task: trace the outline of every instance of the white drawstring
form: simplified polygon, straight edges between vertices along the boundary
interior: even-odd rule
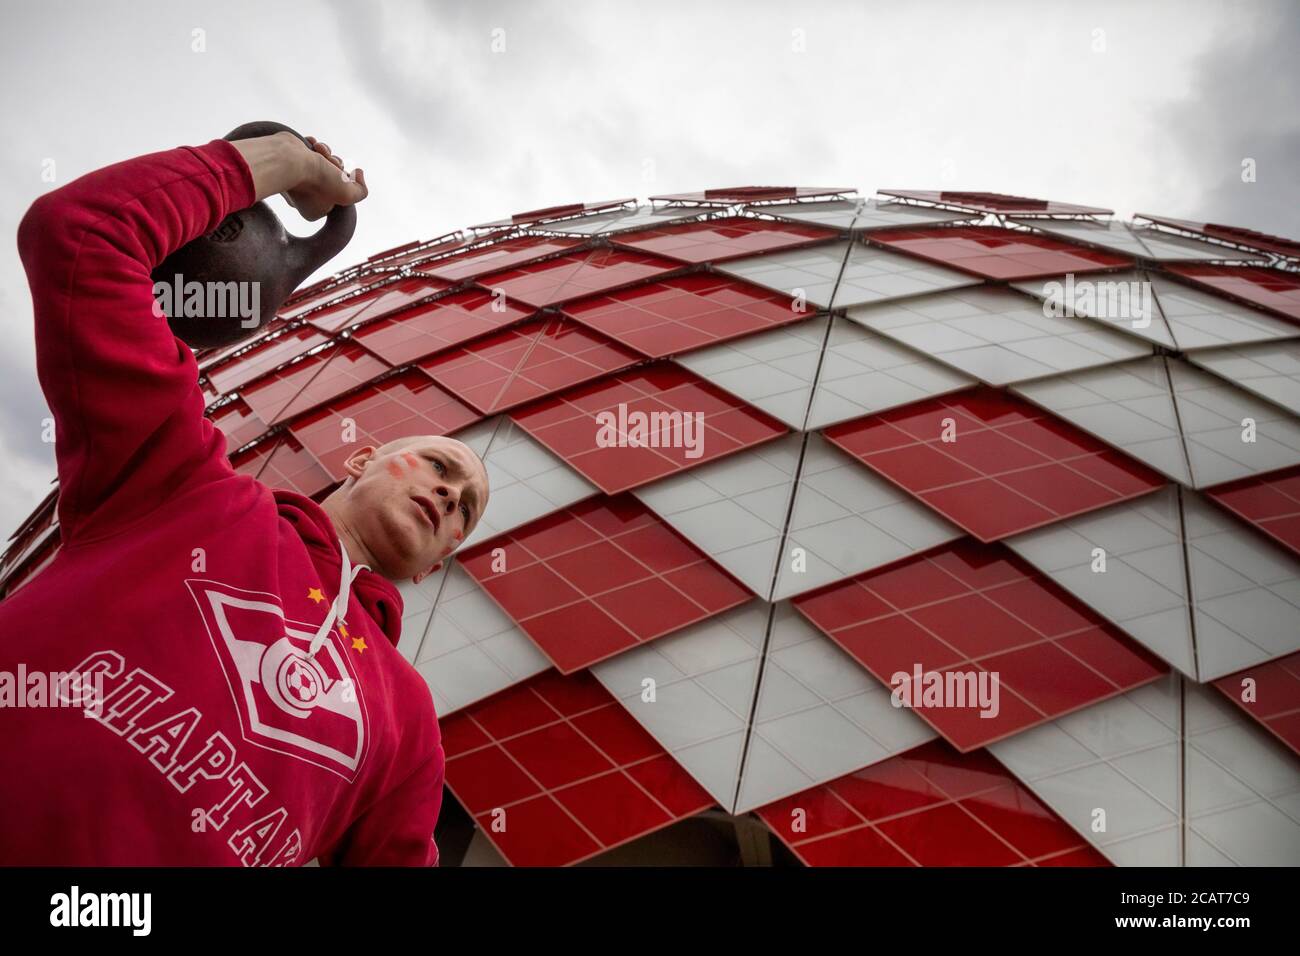
[[[337,595],[331,606],[328,614],[318,629],[309,647],[308,658],[313,658],[324,641],[336,619],[345,623],[347,609],[351,586],[357,575],[363,569],[370,570],[366,564],[352,567],[346,546],[340,537],[339,541],[342,559],[340,583]]]

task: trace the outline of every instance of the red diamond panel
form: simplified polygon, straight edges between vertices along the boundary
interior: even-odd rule
[[[521,224],[535,224],[559,219],[568,220],[581,217],[575,214],[596,212],[634,204],[636,199],[629,197],[619,199],[563,204],[525,211],[512,214],[509,218],[475,225],[469,228],[476,230],[497,227],[504,228]]]
[[[1001,545],[983,545],[964,539],[937,551],[850,579],[793,600],[795,607],[882,682],[892,687],[895,674],[913,675],[918,664],[924,673],[998,674],[998,707],[988,706],[986,718],[980,705],[950,700],[926,707],[922,687],[913,687],[913,710],[955,746],[966,752],[1149,682],[1168,670],[1165,665]]]
[[[243,393],[242,397],[261,418],[271,424],[310,410],[368,382],[389,368],[384,362],[354,343],[348,342],[316,354],[267,377]]]
[[[561,866],[575,863],[712,807],[713,800],[589,673],[566,677],[547,672],[441,720],[447,786],[503,856],[515,866]]]
[[[521,321],[533,313],[533,309],[520,307],[476,289],[461,291],[364,326],[355,332],[353,338],[394,366],[400,366]]]
[[[1132,265],[1131,259],[1111,253],[1089,249],[1044,236],[994,227],[973,226],[923,230],[888,230],[871,233],[870,240],[892,249],[990,279],[1015,280],[1067,273],[1081,273]]]
[[[808,866],[1109,866],[1108,862],[1065,822],[1039,801],[986,751],[959,754],[937,740],[870,767],[756,810],[761,820]]]
[[[342,480],[346,477],[343,464],[350,455],[366,445],[378,446],[397,438],[418,435],[446,435],[477,421],[482,417],[416,370],[409,370],[337,401],[298,420],[290,430],[317,459],[334,480]],[[355,440],[343,441],[345,419],[351,420],[355,429]]]
[[[310,326],[305,326],[280,335],[251,349],[239,357],[211,369],[207,374],[210,381],[222,394],[240,389],[261,376],[328,341],[328,337]]]
[[[564,313],[653,359],[669,356],[804,319],[806,313],[791,311],[790,297],[711,273],[697,273],[640,285],[603,296],[582,299],[564,306]]]
[[[1166,483],[1159,475],[1072,426],[1023,401],[992,389],[978,388],[833,426],[823,432],[833,443],[985,542],[994,540],[1147,493]],[[944,442],[945,429],[956,439]]]
[[[237,472],[255,477],[270,488],[286,488],[310,497],[330,487],[333,482],[311,454],[307,451],[290,435],[277,442],[266,442],[249,454],[232,461]]]
[[[786,434],[786,426],[679,367],[665,363],[641,367],[614,375],[512,413],[512,418],[531,435],[608,494],[620,492]],[[700,419],[685,417],[697,413],[703,416],[701,429],[692,424]],[[689,420],[693,432],[688,435],[685,426]],[[637,428],[638,421],[645,421],[646,428]]]
[[[1227,295],[1295,319],[1300,319],[1300,275],[1275,269],[1241,266],[1189,265],[1168,265],[1168,271]]]
[[[351,324],[359,314],[371,306],[381,294],[381,290],[369,290],[343,301],[314,312],[306,318],[308,324],[325,332],[333,333]]]
[[[1300,242],[1235,226],[1198,222],[1148,214],[1136,213],[1134,217],[1173,227],[1178,230],[1193,232],[1209,238],[1215,238],[1288,257],[1295,258],[1300,257]]]
[[[222,363],[239,351],[247,348],[256,342],[269,338],[273,330],[284,327],[285,323],[282,319],[276,318],[257,330],[257,335],[239,340],[229,345],[200,350],[195,353],[196,363],[200,371],[206,374],[207,370]]]
[[[1296,753],[1300,755],[1300,652],[1214,681],[1214,686],[1236,705],[1265,727]],[[1242,699],[1246,690],[1242,681],[1248,678],[1254,680],[1252,701]]]
[[[258,437],[267,429],[267,425],[241,400],[237,399],[220,409],[210,420],[226,437],[228,450],[233,450],[239,448]]]
[[[427,277],[407,279],[375,290],[337,307],[323,310],[310,316],[307,321],[312,325],[330,333],[336,332],[354,323],[376,318],[449,287],[449,283]]]
[[[740,186],[709,189],[697,192],[651,196],[651,201],[686,202],[752,202],[803,199],[833,195],[846,195],[855,193],[857,189],[849,187],[802,187],[780,186]]]
[[[279,317],[286,319],[292,319],[331,300],[354,292],[376,282],[384,280],[387,275],[366,275],[341,284],[319,294],[309,296],[293,303],[279,312]],[[299,290],[301,296],[305,290]]]
[[[616,288],[677,269],[679,264],[662,258],[611,248],[599,248],[589,252],[578,252],[511,270],[493,273],[478,280],[480,286],[493,291],[502,290],[507,297],[540,308]]]
[[[231,457],[230,462],[234,471],[238,474],[256,478],[265,466],[267,460],[278,444],[276,441],[266,441],[250,450]]]
[[[418,364],[442,386],[488,415],[571,387],[640,362],[641,356],[600,334],[562,317],[532,320],[475,341],[463,347],[442,352]]]
[[[728,217],[721,219],[670,225],[628,233],[611,240],[613,244],[643,252],[658,254],[689,263],[717,262],[732,258],[799,246],[836,237],[838,233],[817,227],[744,217]]]
[[[571,238],[519,237],[461,253],[418,267],[418,271],[453,283],[475,278],[486,273],[514,267],[539,258],[568,250],[580,244],[582,240]]]
[[[1207,495],[1293,552],[1300,556],[1300,466],[1261,476],[1248,478],[1209,489]]]
[[[461,239],[454,235],[445,241],[437,242],[430,240],[432,244],[419,248],[413,248],[420,243],[410,244],[371,256],[366,262],[378,268],[393,270],[410,263],[414,263],[434,256],[446,254],[469,245],[473,240]],[[400,255],[395,255],[400,251],[411,247],[411,251]]]
[[[749,599],[751,594],[632,496],[591,499],[464,552],[459,559],[464,568],[565,674],[569,673],[722,612]],[[496,549],[504,549],[506,571],[494,570]]]
[[[1056,201],[985,192],[912,190],[882,189],[878,191],[881,195],[956,206],[994,213],[1017,213],[1111,215],[1113,210]]]
[[[578,213],[604,210],[635,202],[631,196],[612,200],[563,204],[525,211],[513,214],[510,220],[512,224],[535,223],[559,219],[567,219]]]

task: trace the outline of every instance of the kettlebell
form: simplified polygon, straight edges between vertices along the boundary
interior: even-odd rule
[[[226,346],[253,334],[276,314],[283,303],[306,278],[345,247],[356,227],[356,207],[337,205],[327,214],[324,225],[312,236],[300,238],[289,234],[271,208],[261,200],[249,207],[227,216],[213,232],[195,239],[171,254],[151,272],[158,312],[167,317],[172,333],[194,349]],[[283,124],[262,121],[243,124],[223,137],[228,142],[288,131],[307,144],[301,135]]]

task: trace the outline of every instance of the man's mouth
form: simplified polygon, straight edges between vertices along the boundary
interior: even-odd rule
[[[440,530],[440,522],[434,502],[426,496],[411,496],[411,500],[417,505],[420,512],[428,523],[432,526],[435,534]]]

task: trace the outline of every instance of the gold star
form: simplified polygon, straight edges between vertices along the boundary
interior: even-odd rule
[[[367,648],[364,637],[352,638],[352,643],[353,649],[359,652],[364,652]]]
[[[311,587],[308,592],[308,598],[314,602],[319,604],[324,600],[324,596],[322,592],[319,588]]]
[[[340,622],[339,627],[339,631],[342,637],[346,639],[349,637],[348,630],[345,623]]]

